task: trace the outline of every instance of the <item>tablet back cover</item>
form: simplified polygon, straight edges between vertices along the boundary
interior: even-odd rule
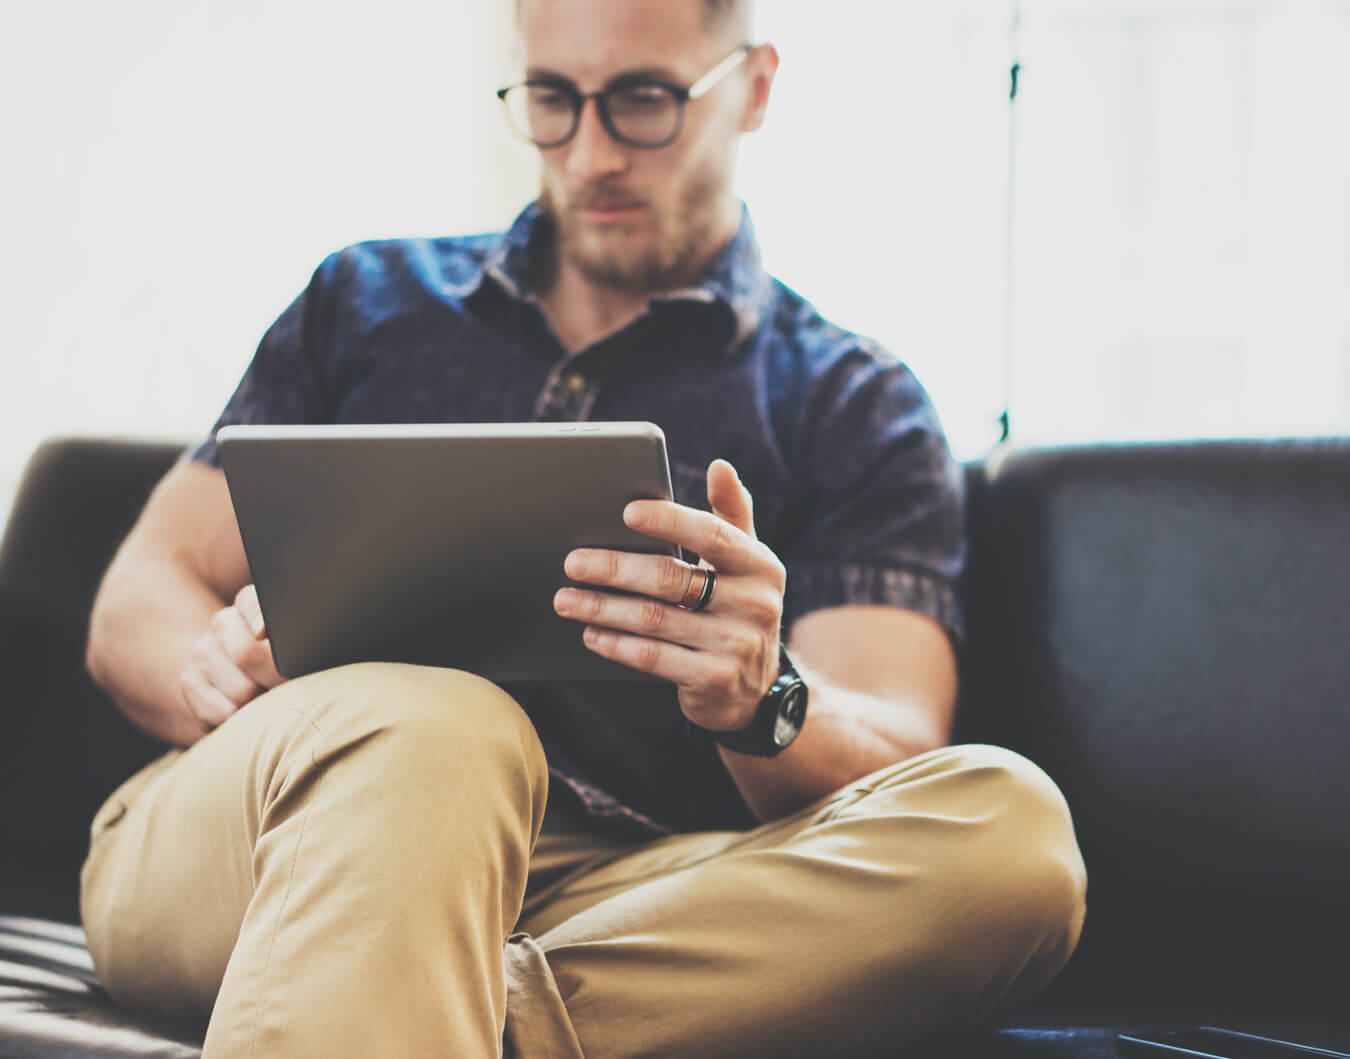
[[[226,427],[218,437],[229,488],[279,671],[288,678],[357,661],[386,661],[462,668],[497,682],[572,680],[653,681],[659,679],[602,658],[582,645],[582,623],[557,616],[551,603],[557,588],[573,583],[563,572],[564,557],[577,546],[679,555],[675,547],[638,534],[623,525],[622,510],[630,500],[672,498],[664,435],[651,423],[547,423],[384,426]]]

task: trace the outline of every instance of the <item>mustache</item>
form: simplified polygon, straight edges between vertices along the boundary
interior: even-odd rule
[[[582,190],[572,197],[569,206],[573,209],[618,209],[647,206],[645,199],[611,189],[594,188]]]

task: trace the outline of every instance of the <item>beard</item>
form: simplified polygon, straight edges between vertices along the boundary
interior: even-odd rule
[[[655,293],[689,285],[716,247],[722,182],[714,173],[696,174],[680,192],[673,209],[663,212],[646,200],[602,183],[584,188],[561,207],[547,185],[541,188],[539,203],[555,227],[558,258],[573,266],[586,280],[598,286],[630,293]],[[585,227],[574,211],[582,208],[608,205],[644,205],[654,230],[642,237],[622,232],[596,232]]]

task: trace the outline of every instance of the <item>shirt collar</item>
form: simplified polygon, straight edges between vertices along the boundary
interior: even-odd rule
[[[725,320],[726,338],[723,353],[734,355],[758,328],[770,291],[770,279],[762,266],[761,257],[748,209],[742,204],[741,220],[735,235],[716,257],[701,281],[690,287],[663,293],[650,299],[650,306],[707,305],[717,310]],[[534,301],[533,287],[538,265],[532,250],[551,236],[550,223],[537,201],[526,207],[488,255],[479,271],[455,291],[466,298],[480,288],[489,277],[515,300]]]

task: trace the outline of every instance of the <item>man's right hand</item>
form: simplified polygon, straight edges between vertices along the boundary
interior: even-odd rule
[[[265,691],[286,680],[277,671],[254,585],[248,584],[238,592],[232,604],[221,609],[212,616],[207,629],[195,644],[192,655],[180,678],[183,699],[192,715],[209,730],[218,726],[241,707]]]

